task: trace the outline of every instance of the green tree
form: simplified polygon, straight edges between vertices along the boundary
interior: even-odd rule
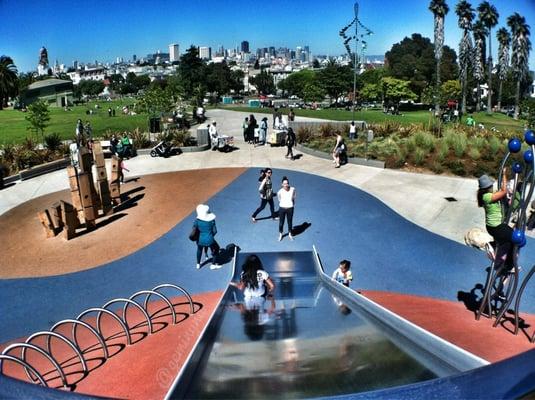
[[[385,101],[397,104],[402,100],[417,100],[417,95],[409,88],[409,81],[402,80],[390,77],[384,77],[382,80],[382,91]]]
[[[353,72],[350,66],[340,66],[333,62],[329,62],[328,65],[317,73],[318,82],[330,98],[332,102],[336,102],[340,96],[351,91],[353,87]]]
[[[274,84],[273,77],[265,70],[261,70],[260,74],[250,78],[251,83],[257,88],[258,92],[265,95],[274,93],[276,89]]]
[[[90,96],[96,96],[101,93],[104,89],[104,84],[102,81],[88,80],[81,80],[78,85],[79,89],[80,89],[81,93]]]
[[[440,89],[441,83],[441,73],[440,68],[444,43],[444,20],[446,15],[449,11],[449,7],[444,0],[431,0],[429,7],[429,10],[434,14],[434,50],[436,62],[436,86],[435,86],[437,93]],[[437,114],[440,112],[440,106],[437,95],[435,99],[435,110]]]
[[[498,21],[499,15],[496,8],[487,1],[483,1],[478,7],[477,9],[479,13],[479,19],[486,28],[488,46],[487,75],[488,73],[487,83],[489,91],[487,98],[487,108],[486,112],[488,115],[492,114],[492,50],[491,29],[497,25]]]
[[[181,56],[178,70],[178,74],[182,83],[182,84],[186,98],[190,98],[195,97],[194,92],[199,86],[205,89],[206,85],[205,74],[206,63],[199,58],[197,49],[195,46],[191,45],[189,49]]]
[[[313,68],[315,69],[319,69],[321,67],[318,59],[316,58],[314,58],[312,65]]]
[[[245,75],[244,71],[240,69],[235,69],[231,71],[230,89],[236,93],[241,93],[244,89],[244,85],[243,83]]]
[[[42,139],[44,136],[44,131],[48,125],[48,123],[50,120],[50,116],[48,106],[43,100],[37,100],[28,106],[28,111],[25,117],[26,121],[31,125],[26,128],[37,136],[40,134]]]
[[[451,80],[444,82],[441,86],[440,94],[441,104],[446,105],[448,100],[454,100],[459,101],[461,94],[461,83],[457,80]]]
[[[2,110],[7,104],[8,99],[17,95],[19,91],[18,80],[18,73],[17,68],[14,64],[12,59],[8,56],[2,55],[0,58],[0,110]]]
[[[284,91],[288,95],[295,95],[303,99],[304,90],[306,85],[311,84],[317,84],[317,79],[316,74],[313,70],[305,69],[300,71],[292,73],[283,80],[278,84],[278,88]]]
[[[307,83],[303,89],[302,95],[302,99],[306,102],[322,101],[325,97],[325,92],[322,87],[319,86],[313,83]]]
[[[419,97],[423,90],[431,82],[436,80],[435,75],[436,67],[434,55],[434,47],[430,39],[416,33],[410,37],[405,37],[401,42],[394,44],[390,50],[385,54],[385,59],[388,66],[382,75],[389,75],[395,78],[410,81],[410,87]],[[454,50],[444,45],[440,68],[441,74],[441,79],[446,80],[456,79],[458,76],[457,56]]]
[[[368,101],[375,101],[380,99],[381,97],[381,86],[380,84],[370,83],[365,83],[363,87],[360,91],[360,95],[361,99]]]
[[[470,33],[472,28],[472,22],[475,16],[474,10],[469,2],[465,0],[461,0],[457,5],[455,11],[458,17],[458,26],[464,31],[459,46],[459,75],[461,83],[461,110],[462,114],[466,114],[466,100],[468,84],[468,72],[471,65],[472,54],[473,52],[473,46]]]
[[[514,118],[518,119],[520,111],[519,107],[521,94],[520,91],[522,81],[526,80],[529,72],[528,61],[531,48],[531,43],[529,38],[530,34],[529,25],[526,24],[525,18],[516,13],[507,18],[507,24],[510,28],[512,33],[512,48],[511,67],[517,83],[515,98],[515,107]]]
[[[162,113],[168,112],[172,110],[174,106],[173,100],[169,93],[165,91],[159,87],[153,87],[148,89],[147,89],[143,95],[139,100],[137,105],[138,109],[142,112],[146,112],[150,117],[158,117],[162,115]]]
[[[498,95],[497,100],[497,106],[498,110],[501,110],[502,93],[503,89],[503,83],[507,78],[507,74],[509,67],[509,52],[511,41],[511,37],[509,33],[506,28],[501,27],[497,32],[497,38],[499,45],[498,52],[498,56],[497,75],[499,79]]]

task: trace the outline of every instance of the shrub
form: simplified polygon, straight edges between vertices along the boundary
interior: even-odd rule
[[[436,173],[439,174],[443,172],[444,172],[444,168],[441,162],[434,161],[431,165],[431,170]]]
[[[488,141],[489,140],[479,136],[476,136],[469,139],[469,143],[470,147],[474,148],[481,152],[482,151],[483,151],[487,144]]]
[[[473,147],[469,149],[468,154],[469,157],[474,160],[477,160],[481,158],[481,154],[478,148],[477,147]]]
[[[336,134],[335,131],[334,126],[329,123],[325,124],[323,124],[319,126],[318,131],[321,137],[326,138],[328,138]]]
[[[498,153],[502,145],[502,142],[497,137],[493,136],[492,135],[488,141],[489,153],[489,155],[491,159],[495,157]]]
[[[402,166],[406,163],[407,156],[407,152],[406,148],[402,147],[397,147],[397,148],[392,158],[392,166],[398,168]]]
[[[298,144],[299,143],[309,143],[313,136],[313,132],[311,128],[304,126],[298,128],[296,136]]]
[[[423,149],[427,151],[427,153],[431,152],[434,148],[436,143],[436,138],[428,132],[418,131],[408,139],[414,141],[415,146]]]
[[[46,148],[52,151],[55,151],[59,149],[62,143],[61,136],[57,133],[52,133],[44,136],[44,144]]]
[[[452,160],[448,162],[447,161],[446,165],[450,170],[453,174],[460,176],[465,176],[466,172],[463,164],[462,161],[458,160]]]
[[[147,148],[151,147],[151,142],[146,132],[141,132],[137,127],[131,134],[131,138],[134,142],[136,148]]]
[[[459,158],[463,156],[466,150],[467,146],[467,139],[466,134],[462,133],[457,134],[449,136],[449,138],[445,141],[451,141],[451,144],[449,143],[455,154]]]
[[[413,155],[414,160],[415,164],[419,166],[423,165],[426,158],[428,154],[427,150],[423,148],[419,147],[417,147]]]
[[[450,148],[446,140],[443,139],[438,142],[436,154],[436,160],[439,162],[443,162],[449,153]]]

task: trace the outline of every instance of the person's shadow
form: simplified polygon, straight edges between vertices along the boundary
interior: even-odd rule
[[[312,224],[308,222],[305,222],[301,224],[293,227],[292,230],[292,235],[295,236],[299,235],[302,233],[312,225]]]
[[[221,249],[217,255],[218,256],[212,257],[214,258],[213,262],[219,264],[219,265],[223,265],[229,262],[233,259],[235,251],[236,248],[239,253],[240,249],[239,246],[233,243],[227,245],[224,249]]]
[[[482,290],[483,292],[483,286],[481,283],[477,283],[474,288],[473,288],[468,292],[458,291],[457,296],[458,301],[462,301],[468,311],[476,312],[480,307],[483,295]],[[476,291],[481,291],[481,298],[476,293]]]

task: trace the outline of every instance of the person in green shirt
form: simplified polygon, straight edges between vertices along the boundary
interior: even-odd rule
[[[496,243],[496,248],[500,245],[500,254],[504,255],[505,265],[507,269],[511,269],[513,265],[513,256],[512,252],[514,247],[512,241],[512,236],[513,230],[508,224],[503,222],[503,217],[501,204],[501,200],[505,198],[507,194],[507,189],[506,185],[507,179],[506,169],[504,168],[501,188],[497,191],[493,191],[493,187],[494,181],[486,175],[482,175],[478,180],[479,188],[477,195],[478,206],[484,208],[485,212],[485,223],[487,232],[493,237]],[[497,258],[500,256],[497,253]],[[498,260],[495,261],[498,265]]]
[[[466,125],[469,126],[475,126],[475,120],[472,115],[469,115],[466,120]]]

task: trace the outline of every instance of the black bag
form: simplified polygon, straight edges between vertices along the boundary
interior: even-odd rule
[[[194,242],[196,242],[199,238],[200,231],[196,225],[194,225],[190,234],[189,235],[189,239]]]

